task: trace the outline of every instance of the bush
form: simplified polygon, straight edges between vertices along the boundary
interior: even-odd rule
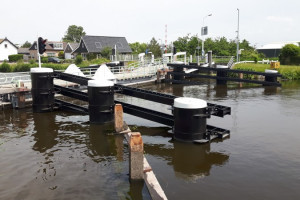
[[[58,56],[60,59],[64,59],[64,51],[59,51]]]
[[[48,68],[52,68],[54,70],[64,70],[70,65],[68,64],[61,64],[47,63],[48,64],[43,64],[42,67]]]
[[[48,63],[48,57],[41,57],[41,62],[44,63]]]
[[[13,54],[15,55],[10,55],[8,56],[9,60],[9,62],[16,62],[23,59],[23,55],[21,54]]]
[[[14,67],[13,71],[16,72],[26,72],[30,71],[30,68],[33,67],[34,67],[34,65],[23,63],[19,63]]]
[[[112,54],[112,48],[110,47],[104,47],[101,51],[101,55],[103,58],[110,59],[110,55]]]
[[[66,59],[65,58],[64,63],[72,63],[70,64],[74,63],[74,59]]]
[[[89,60],[89,61],[97,58],[97,54],[93,53],[89,53],[88,55],[87,53],[87,60]]]
[[[286,44],[281,50],[279,58],[281,64],[290,65],[296,65],[300,64],[300,47],[297,46],[293,44]]]
[[[75,64],[78,65],[82,63],[83,59],[81,55],[77,55],[75,59]]]
[[[37,62],[33,59],[30,59],[29,62],[31,64],[35,64]]]
[[[0,67],[0,72],[11,72],[12,70],[9,64],[5,62],[1,64]]]

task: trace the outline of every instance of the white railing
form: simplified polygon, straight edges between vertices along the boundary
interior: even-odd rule
[[[157,70],[166,66],[166,62],[165,64],[163,64],[161,59],[157,59],[152,62],[150,61],[152,60],[137,61],[132,63],[127,66],[116,66],[108,67],[112,73],[116,76],[117,80],[133,79],[137,78],[150,77],[156,75]],[[97,70],[97,68],[81,68],[81,70],[86,77],[90,77],[94,76],[94,75]]]
[[[134,54],[128,55],[124,55],[118,54],[120,55],[111,55],[110,58],[111,61],[135,61],[139,59],[138,56],[139,55],[132,55]]]
[[[10,84],[12,83],[16,83],[18,81],[26,82],[30,82],[31,80],[30,73],[28,72],[20,72],[16,73],[0,73],[0,85]]]

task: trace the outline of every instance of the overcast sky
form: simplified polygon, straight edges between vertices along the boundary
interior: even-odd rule
[[[240,11],[240,39],[246,39],[254,46],[260,47],[261,45],[275,42],[288,41],[300,41],[300,0],[203,0],[113,0],[5,0],[1,0],[0,23],[0,38],[6,37],[14,43],[18,44],[22,44],[26,41],[32,42],[36,39],[38,35],[51,41],[60,41],[66,32],[69,25],[73,25],[82,26],[88,35],[111,36],[122,36],[126,37],[129,43],[136,42],[149,42],[152,37],[159,39],[165,40],[165,26],[167,23],[167,37],[168,43],[188,34],[195,35],[200,35],[204,17],[211,13],[212,17],[206,17],[203,24],[208,27],[208,37],[216,38],[224,36],[229,39],[235,39],[237,28],[238,14],[237,7]]]

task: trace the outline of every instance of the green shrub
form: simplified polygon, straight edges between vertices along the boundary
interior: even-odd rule
[[[65,58],[64,63],[70,63],[70,64],[74,63],[74,59],[66,59]]]
[[[110,59],[110,55],[112,54],[112,48],[110,47],[104,47],[101,51],[101,55],[103,58]]]
[[[97,54],[93,53],[89,53],[88,55],[87,53],[87,60],[89,60],[89,61],[93,60],[97,58]]]
[[[13,71],[16,72],[26,72],[30,71],[30,68],[35,66],[32,66],[34,65],[23,63],[19,63],[14,67]]]
[[[45,56],[41,57],[41,62],[44,63],[48,63],[48,57],[43,57]]]
[[[11,70],[12,70],[10,65],[7,63],[5,62],[1,64],[0,67],[0,72],[11,72]]]
[[[16,62],[23,59],[23,55],[21,54],[13,54],[15,55],[10,55],[8,56],[9,60],[9,62]]]
[[[31,64],[35,64],[37,62],[33,59],[30,59],[29,62]]]
[[[300,63],[300,47],[296,46],[298,45],[291,44],[287,44],[281,49],[279,59],[281,64],[288,65],[299,65]]]
[[[60,59],[64,59],[64,51],[59,51],[58,56]]]
[[[110,60],[105,58],[101,58],[97,59],[94,59],[90,61],[90,64],[97,64],[101,65],[101,64],[110,62]]]
[[[83,59],[81,55],[77,55],[75,59],[75,64],[78,65],[82,63]]]
[[[54,70],[64,70],[70,65],[68,64],[59,64],[49,63],[45,63],[47,64],[43,64],[42,67],[48,68],[52,68]]]

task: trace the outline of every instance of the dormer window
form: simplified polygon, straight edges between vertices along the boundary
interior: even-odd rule
[[[63,49],[63,43],[54,43],[53,46],[54,49]]]
[[[117,48],[122,48],[123,46],[121,43],[117,42],[116,45]]]
[[[101,48],[102,46],[100,42],[95,42],[96,49],[97,48]]]

